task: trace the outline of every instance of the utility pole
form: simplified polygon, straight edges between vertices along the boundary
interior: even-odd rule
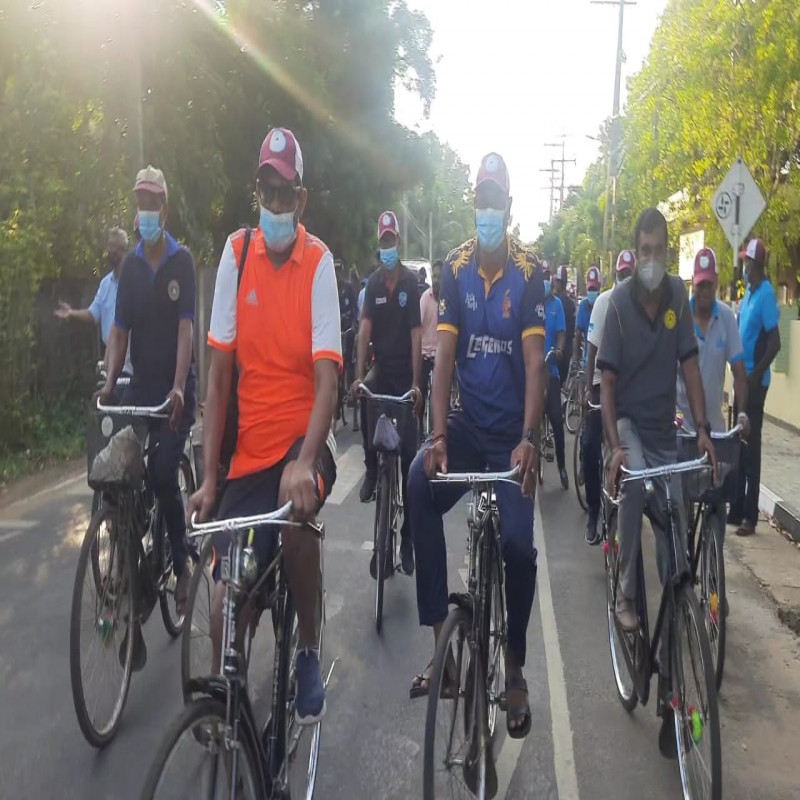
[[[559,138],[563,141],[559,143],[545,143],[545,147],[561,147],[561,158],[553,160],[552,164],[556,163],[560,164],[560,177],[559,200],[559,205],[558,209],[560,213],[563,206],[564,199],[565,179],[565,163],[576,164],[576,159],[565,159],[565,143],[566,135],[562,134]]]
[[[550,194],[549,219],[549,223],[552,223],[554,216],[554,202],[555,180],[555,176],[558,171],[555,166],[556,160],[552,159],[551,162],[551,167],[548,169],[540,169],[539,172],[550,174],[550,183],[549,187],[542,187],[544,190],[549,188]]]
[[[403,221],[402,232],[403,247],[402,251],[404,257],[408,258],[408,220],[409,216],[408,207],[408,193],[404,191],[402,198]]]
[[[431,266],[432,271],[433,259],[433,213],[431,210],[429,213],[428,240],[429,263]],[[432,272],[431,275],[432,278]]]
[[[603,258],[606,258],[610,247],[613,251],[615,246],[613,232],[609,240],[609,220],[612,213],[618,169],[616,164],[619,148],[619,114],[621,79],[621,70],[623,58],[622,38],[623,34],[624,6],[635,5],[635,0],[591,0],[591,4],[619,6],[617,53],[612,116],[608,142],[606,196],[603,231]]]

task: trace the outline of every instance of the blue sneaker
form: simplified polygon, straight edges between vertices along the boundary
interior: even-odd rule
[[[325,692],[318,656],[315,651],[309,649],[299,650],[296,659],[296,719],[299,725],[312,725],[322,720],[326,713]]]

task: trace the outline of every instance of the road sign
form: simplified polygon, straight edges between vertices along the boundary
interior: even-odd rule
[[[766,202],[746,165],[740,156],[717,189],[712,200],[712,208],[734,251],[734,262],[738,256],[738,249],[766,207]]]

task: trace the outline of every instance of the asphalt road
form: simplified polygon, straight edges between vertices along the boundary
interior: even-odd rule
[[[137,798],[162,732],[180,710],[179,643],[169,640],[156,609],[144,629],[150,658],[143,672],[135,674],[118,738],[100,753],[86,744],[76,722],[71,695],[68,658],[70,601],[78,551],[88,520],[91,494],[80,477],[0,510],[0,571],[3,589],[0,605],[0,798]],[[496,746],[501,798],[628,799],[681,797],[677,764],[659,756],[654,701],[629,716],[618,703],[610,667],[601,551],[583,543],[583,518],[573,492],[563,493],[550,464],[536,506],[536,536],[540,559],[537,598],[529,627],[527,674],[533,712],[533,731],[523,743],[507,740],[501,715]],[[387,586],[383,635],[376,636],[373,619],[373,588],[368,566],[374,506],[358,503],[362,459],[356,438],[348,430],[340,435],[339,478],[326,510],[327,657],[338,659],[329,690],[317,795],[321,798],[415,798],[420,797],[425,701],[408,701],[408,682],[429,660],[433,639],[416,624],[414,580],[398,575]],[[800,777],[797,736],[800,729],[800,641],[782,627],[752,577],[730,558],[727,562],[730,607],[728,653],[721,703],[724,787],[725,800],[797,800]],[[452,587],[460,587],[465,545],[465,508],[460,503],[446,519]],[[650,537],[645,535],[650,592],[657,587]],[[260,650],[269,651],[268,628],[263,628]]]

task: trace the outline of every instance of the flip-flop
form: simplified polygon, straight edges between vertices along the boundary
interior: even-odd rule
[[[433,662],[431,659],[424,671],[414,676],[409,693],[410,699],[412,700],[428,696],[429,692]],[[441,689],[440,696],[443,699],[453,699],[457,688],[454,673],[456,664],[450,651],[446,665],[444,678]]]
[[[524,678],[518,677],[507,678],[505,682],[506,697],[508,706],[506,714],[507,718],[507,731],[510,738],[519,739],[525,738],[530,731],[531,727],[531,710],[527,698],[523,704],[514,709],[508,700],[508,691],[523,691],[527,697],[528,691],[527,683]],[[512,728],[510,722],[521,722],[523,723]]]

